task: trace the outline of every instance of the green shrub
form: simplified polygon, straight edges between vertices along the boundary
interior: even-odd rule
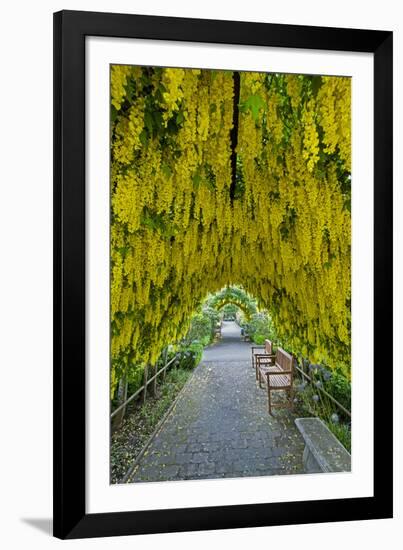
[[[211,318],[207,315],[202,312],[201,313],[197,313],[192,317],[190,327],[185,339],[186,343],[190,343],[195,341],[202,342],[206,345],[211,341],[213,332],[213,327]]]
[[[329,429],[349,452],[351,453],[351,430],[349,425],[340,423],[341,424],[337,424],[330,422],[326,422]]]
[[[244,328],[251,338],[256,344],[260,345],[264,343],[265,339],[269,339],[276,342],[277,338],[271,318],[266,312],[260,312],[253,315],[252,316],[249,322],[245,324]]]
[[[209,318],[211,323],[211,339],[215,338],[214,337],[214,330],[220,323],[221,316],[219,312],[213,308],[209,306],[204,306],[202,310],[202,312],[204,316]]]
[[[201,359],[203,351],[203,345],[198,342],[194,342],[188,345],[182,345],[178,352],[178,358],[176,363],[178,368],[187,369],[192,369],[196,367],[199,363]]]
[[[188,348],[194,355],[194,366],[196,366],[200,363],[202,356],[204,347],[202,343],[193,342]]]
[[[324,388],[342,405],[348,410],[351,411],[351,383],[341,374],[334,372],[328,380],[324,382]]]

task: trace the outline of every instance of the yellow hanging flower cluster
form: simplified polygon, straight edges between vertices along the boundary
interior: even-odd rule
[[[181,86],[183,80],[185,76],[185,70],[181,69],[174,69],[168,68],[163,71],[162,84],[166,91],[163,92],[163,97],[165,105],[165,110],[163,116],[166,125],[173,112],[177,110],[180,102],[183,96],[183,92]]]
[[[302,116],[302,121],[304,128],[304,135],[303,144],[304,144],[302,156],[307,162],[307,167],[310,172],[313,171],[319,159],[319,138],[315,118],[315,108],[312,100],[308,102]]]
[[[326,145],[325,152],[330,153],[338,151],[345,165],[347,171],[351,171],[351,79],[347,78],[323,77],[323,84],[318,94],[318,114],[320,123],[324,131],[324,142]]]
[[[233,122],[234,86],[233,73],[229,71],[148,68],[111,66],[111,102],[115,111],[111,131],[111,350],[112,357],[111,390],[112,396],[122,375],[137,376],[138,369],[156,360],[165,346],[176,341],[186,333],[192,313],[205,297],[227,285],[240,284],[257,299],[260,306],[270,310],[278,334],[289,348],[316,361],[325,361],[331,366],[343,361],[348,371],[350,338],[350,217],[346,181],[341,182],[350,165],[350,81],[346,78],[326,77],[314,88],[311,77],[241,73],[236,190],[233,196],[231,161],[231,131]]]
[[[130,66],[118,65],[113,65],[111,68],[111,104],[115,107],[116,111],[120,109],[122,101],[126,94],[126,90],[127,78],[132,72],[132,68]]]

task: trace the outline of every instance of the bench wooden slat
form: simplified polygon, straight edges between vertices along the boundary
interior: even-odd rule
[[[270,385],[278,387],[283,386],[290,386],[291,380],[289,374],[291,374],[291,371],[285,371],[278,366],[274,366],[270,367],[261,366],[260,371],[266,376],[270,376]]]

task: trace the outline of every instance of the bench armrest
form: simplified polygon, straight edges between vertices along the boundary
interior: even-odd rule
[[[256,349],[265,349],[265,347],[263,346],[251,346],[251,349],[252,351]]]
[[[282,371],[269,372],[271,371],[265,372],[266,376],[278,376],[288,374],[292,374],[292,371],[290,370],[284,371],[286,370],[280,370]]]

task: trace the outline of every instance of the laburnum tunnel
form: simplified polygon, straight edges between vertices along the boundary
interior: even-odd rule
[[[347,375],[350,362],[351,166],[350,78],[212,70],[111,66],[111,352],[112,356],[111,389],[113,396],[120,378],[156,361],[163,349],[186,334],[192,313],[208,294],[237,283],[257,299],[258,306],[269,310],[277,332],[288,347],[316,362],[325,361],[328,365],[343,364]]]

